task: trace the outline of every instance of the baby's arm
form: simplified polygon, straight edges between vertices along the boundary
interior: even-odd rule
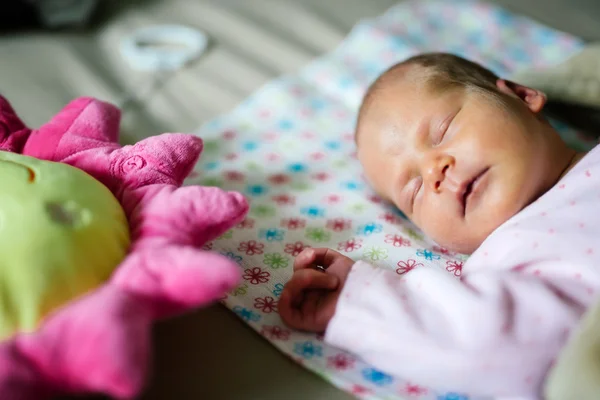
[[[466,275],[460,282],[442,270],[431,268],[414,269],[401,278],[392,271],[375,268],[363,262],[358,262],[352,268],[338,301],[335,313],[327,327],[326,342],[355,353],[384,371],[430,387],[483,395],[503,395],[534,396],[538,394],[545,374],[564,343],[571,328],[575,326],[585,307],[565,293],[585,290],[577,287],[568,288],[563,281],[562,287],[551,280],[519,272],[503,271],[488,271]]]

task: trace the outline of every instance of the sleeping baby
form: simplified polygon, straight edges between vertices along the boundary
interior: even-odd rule
[[[299,330],[325,332],[325,340],[331,345],[351,351],[381,370],[433,388],[482,395],[533,398],[541,396],[544,377],[584,312],[594,303],[600,290],[600,147],[585,154],[570,149],[541,114],[547,98],[541,92],[500,78],[481,66],[449,54],[434,53],[415,56],[390,68],[371,85],[360,108],[356,133],[358,156],[368,180],[380,195],[395,205],[440,246],[471,256],[465,264],[461,281],[439,268],[419,267],[400,277],[396,273],[353,260],[328,248],[306,249],[295,261],[293,277],[285,286],[278,306],[284,323]]]

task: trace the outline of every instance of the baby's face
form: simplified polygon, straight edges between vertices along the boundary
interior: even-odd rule
[[[367,178],[378,193],[392,202],[438,244],[461,253],[472,253],[492,231],[538,197],[553,185],[560,174],[551,164],[555,149],[548,138],[548,124],[539,118],[527,103],[517,96],[506,96],[508,102],[505,107],[481,93],[457,89],[434,94],[422,84],[401,81],[392,83],[394,87],[383,88],[370,109],[359,133],[358,154]]]

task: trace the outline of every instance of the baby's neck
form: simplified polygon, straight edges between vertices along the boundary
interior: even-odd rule
[[[579,152],[573,151],[573,154],[568,164],[559,177],[558,180],[559,182],[587,153],[588,152]]]

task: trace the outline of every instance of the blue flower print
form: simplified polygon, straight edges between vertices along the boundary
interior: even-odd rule
[[[320,217],[324,217],[325,213],[325,210],[316,206],[308,206],[310,207],[306,207],[301,210],[301,213],[308,216],[309,217],[315,218]]]
[[[307,169],[306,165],[301,163],[293,163],[288,166],[288,170],[293,173],[301,173],[306,171]]]
[[[417,256],[425,258],[427,260],[433,261],[434,260],[439,260],[441,257],[437,254],[430,250],[424,249],[420,249],[416,252]]]
[[[391,376],[372,368],[367,368],[362,371],[362,376],[367,380],[378,386],[385,386],[390,384],[393,382],[393,378]]]
[[[294,127],[294,122],[290,120],[284,119],[279,122],[279,128],[282,130],[288,131],[293,129]]]
[[[282,241],[284,238],[285,231],[283,230],[277,229],[271,228],[273,229],[264,229],[260,231],[260,237],[265,239],[266,241],[271,242],[278,241]]]
[[[324,143],[324,144],[326,148],[332,150],[336,150],[340,149],[341,145],[339,141],[328,141]]]
[[[242,257],[232,252],[223,252],[220,254],[230,259],[238,264],[241,264],[242,260]]]
[[[320,110],[326,107],[327,105],[327,103],[323,100],[319,98],[312,98],[310,102],[310,107],[314,110]]]
[[[437,398],[437,400],[469,400],[468,397],[460,394],[454,393],[447,393],[443,395],[439,395]]]
[[[361,182],[355,181],[346,181],[341,184],[342,186],[342,188],[349,190],[359,190],[363,188],[364,186]]]
[[[242,148],[247,151],[252,151],[257,149],[258,147],[258,143],[253,141],[248,141],[244,143],[243,142]]]
[[[261,315],[252,311],[252,310],[247,309],[240,306],[236,306],[231,310],[242,319],[247,322],[257,322],[261,319]]]
[[[361,235],[370,236],[370,235],[382,232],[382,226],[383,225],[372,222],[365,225],[360,226],[357,231],[357,234]]]
[[[299,355],[306,359],[311,359],[314,357],[322,357],[322,347],[318,345],[314,345],[313,341],[305,341],[307,342],[297,343],[294,346],[294,353]]]
[[[343,77],[339,79],[338,83],[341,89],[346,89],[350,87],[354,84],[354,80],[351,78],[347,77]]]
[[[279,297],[281,294],[283,290],[284,286],[282,283],[278,283],[274,285],[274,289],[272,292],[275,297]]]
[[[219,165],[219,163],[215,161],[211,162],[209,162],[204,165],[204,169],[208,171],[216,169]]]
[[[266,186],[260,185],[249,185],[247,188],[247,192],[251,195],[256,196],[260,196],[265,194],[268,192],[268,188]]]

